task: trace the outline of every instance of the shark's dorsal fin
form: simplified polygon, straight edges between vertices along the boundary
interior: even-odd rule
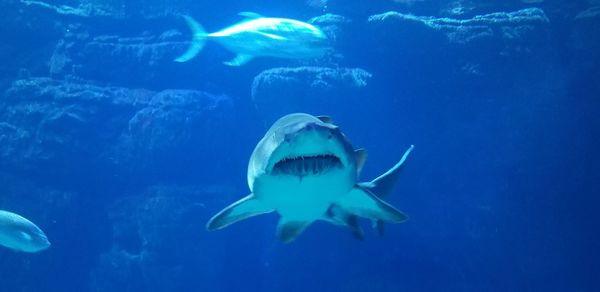
[[[244,17],[248,19],[251,19],[262,18],[263,16],[257,13],[253,12],[249,12],[245,11],[247,12],[242,12],[238,13],[238,15]]]
[[[363,182],[358,184],[361,188],[366,189],[372,192],[377,196],[385,198],[391,193],[394,185],[399,175],[403,165],[406,160],[408,156],[414,148],[414,145],[412,145],[408,148],[398,163],[385,173],[370,182]],[[373,219],[373,226],[381,237],[384,233],[384,224],[383,220],[379,219]]]
[[[359,184],[365,186],[376,195],[383,198],[387,197],[392,191],[401,171],[402,167],[408,156],[412,151],[414,149],[414,145],[412,145],[408,148],[398,163],[386,172],[370,182],[364,183]]]
[[[319,120],[325,123],[329,123],[329,124],[333,123],[332,120],[333,119],[329,116],[323,115],[319,115],[321,116],[316,116]]]
[[[367,151],[364,149],[358,149],[356,150],[355,151],[355,160],[356,158],[357,168],[358,174],[360,174],[365,163],[367,158]]]

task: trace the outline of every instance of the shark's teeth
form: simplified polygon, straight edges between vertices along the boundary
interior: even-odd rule
[[[317,175],[334,168],[342,167],[341,161],[337,156],[330,154],[320,154],[316,155],[302,156],[287,157],[277,162],[273,168],[273,173],[278,174],[285,174],[301,176],[312,175]]]

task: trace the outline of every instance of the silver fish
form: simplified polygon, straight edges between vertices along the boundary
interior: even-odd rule
[[[313,58],[323,56],[330,48],[329,41],[324,33],[317,27],[301,21],[292,19],[263,17],[258,14],[250,12],[243,12],[239,14],[247,19],[219,31],[211,33],[206,33],[203,27],[190,16],[183,16],[186,22],[192,31],[193,35],[192,43],[184,54],[175,59],[176,62],[187,62],[196,56],[204,47],[206,40],[213,40],[237,55],[235,58],[224,63],[231,66],[240,66],[245,64],[256,57],[265,56],[284,58]]]

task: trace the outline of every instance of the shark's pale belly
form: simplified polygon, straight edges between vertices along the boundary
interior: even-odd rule
[[[337,201],[348,193],[355,186],[350,174],[342,169],[337,169],[323,174],[302,176],[304,177],[292,175],[264,175],[256,180],[253,191],[255,196],[263,203],[274,209],[283,217],[293,220],[299,220],[310,221],[318,219],[322,217],[333,202]]]

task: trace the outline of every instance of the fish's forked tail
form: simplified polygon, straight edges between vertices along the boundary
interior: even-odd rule
[[[207,34],[202,26],[196,21],[191,17],[187,15],[183,15],[183,17],[192,32],[193,36],[192,41],[187,51],[182,55],[173,60],[179,62],[186,62],[190,60],[196,56],[200,52],[204,46],[206,41]]]

